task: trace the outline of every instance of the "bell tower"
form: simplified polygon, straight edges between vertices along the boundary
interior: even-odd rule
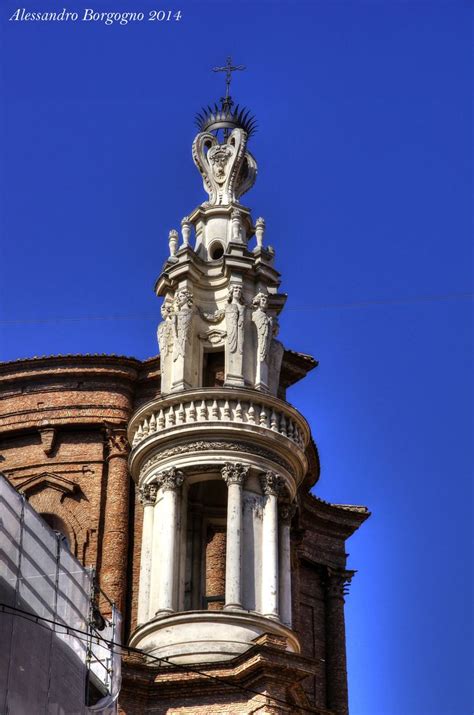
[[[255,184],[258,164],[247,147],[256,123],[248,111],[235,105],[228,91],[220,104],[203,110],[197,115],[198,132],[191,151],[209,197],[181,221],[181,239],[176,229],[169,232],[169,256],[154,288],[162,301],[158,338],[161,360],[161,396],[136,411],[129,424],[131,474],[141,490],[144,512],[137,630],[132,634],[131,645],[181,664],[225,660],[245,651],[257,637],[267,632],[286,639],[288,651],[299,652],[300,646],[292,627],[290,543],[289,525],[298,489],[308,470],[306,450],[311,434],[304,418],[285,400],[280,375],[284,347],[278,339],[278,318],[287,297],[279,292],[280,276],[274,266],[274,250],[265,243],[265,220],[254,220],[240,199]]]

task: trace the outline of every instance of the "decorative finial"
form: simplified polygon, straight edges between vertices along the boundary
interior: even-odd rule
[[[176,261],[176,256],[178,244],[179,236],[178,238],[178,233],[175,229],[169,230],[169,241],[170,259]]]
[[[222,110],[230,110],[234,103],[230,95],[230,86],[232,78],[232,72],[237,71],[242,71],[246,69],[246,67],[242,65],[232,65],[232,57],[228,56],[226,61],[226,65],[222,67],[214,67],[213,70],[215,72],[226,72],[226,94],[224,98],[221,98]]]

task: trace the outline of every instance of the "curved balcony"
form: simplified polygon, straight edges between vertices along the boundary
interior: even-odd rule
[[[276,465],[286,473],[295,490],[305,475],[307,464],[305,450],[310,438],[310,432],[308,424],[295,408],[282,400],[258,391],[236,388],[200,388],[154,400],[141,407],[131,419],[128,434],[131,445],[130,467],[134,479],[142,483],[146,477],[147,465],[152,457],[155,472],[158,465],[165,469],[170,458],[173,464],[187,454],[187,462],[197,465],[209,458],[209,452],[217,451],[222,455],[235,458],[240,446],[240,455],[245,463],[245,454],[256,453],[270,469]]]
[[[173,614],[164,618],[157,618],[137,627],[130,639],[130,646],[139,648],[156,657],[170,659],[171,663],[179,664],[220,662],[231,659],[250,648],[254,640],[265,633],[271,633],[286,639],[288,652],[300,653],[301,649],[295,633],[283,624],[270,621],[259,614],[243,612],[239,613],[199,611],[191,611]]]

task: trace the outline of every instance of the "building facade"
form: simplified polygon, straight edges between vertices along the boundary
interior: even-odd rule
[[[105,355],[55,356],[0,364],[0,469],[50,524],[65,535],[73,553],[86,565],[95,567],[101,587],[124,614],[124,637],[133,650],[124,659],[120,705],[122,713],[331,713],[345,715],[348,711],[343,595],[354,572],[347,569],[345,542],[368,516],[367,508],[326,503],[310,493],[319,478],[319,457],[306,419],[286,400],[286,391],[318,364],[312,357],[286,349],[277,338],[279,316],[285,305],[273,249],[266,244],[264,219],[255,219],[240,200],[256,181],[257,163],[247,147],[255,126],[248,112],[239,109],[228,94],[219,105],[201,112],[192,152],[208,198],[181,221],[181,230],[169,233],[169,255],[154,288],[162,301],[158,334],[160,356],[146,361]]]

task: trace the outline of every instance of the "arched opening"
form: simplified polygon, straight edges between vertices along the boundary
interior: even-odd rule
[[[58,534],[65,545],[70,549],[71,547],[71,540],[69,531],[64,521],[60,517],[55,514],[49,513],[40,513],[40,515],[50,528]]]

